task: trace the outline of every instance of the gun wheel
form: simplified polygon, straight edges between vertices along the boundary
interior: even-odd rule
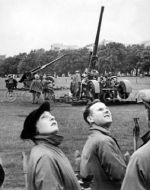
[[[14,102],[16,100],[17,96],[16,92],[12,91],[12,92],[7,91],[5,95],[8,102]]]
[[[126,80],[127,81],[123,80],[125,81],[120,81],[120,83],[118,87],[118,92],[121,99],[127,99],[129,96],[130,95],[129,90],[131,91],[132,90],[130,82]]]

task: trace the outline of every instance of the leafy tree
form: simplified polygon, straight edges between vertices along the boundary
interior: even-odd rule
[[[62,55],[66,54],[66,56],[59,60],[53,63],[44,69],[40,71],[40,74],[44,74],[44,73],[53,75],[55,73],[60,76],[63,73],[67,75],[68,72],[73,74],[77,69],[82,73],[85,69],[85,68],[89,66],[90,56],[90,51],[86,48],[82,48],[77,50],[66,50],[56,51],[52,50],[46,51],[43,49],[31,50],[29,54],[25,53],[21,53],[13,57],[8,57],[2,62],[0,62],[0,74],[3,75],[11,73],[15,74],[19,73],[23,73],[26,71],[30,71],[38,67],[46,64],[51,62]],[[133,44],[135,45],[126,46],[120,43],[111,42],[111,43],[104,44],[98,47],[98,51],[97,53],[98,57],[98,61],[96,67],[101,74],[103,74],[106,72],[112,72],[116,75],[118,71],[122,73],[128,73],[132,74],[133,70],[144,72],[150,71],[150,47],[146,47],[143,45]]]

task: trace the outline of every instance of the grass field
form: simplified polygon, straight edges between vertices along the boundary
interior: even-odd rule
[[[24,120],[27,114],[38,106],[31,104],[30,98],[31,98],[29,93],[23,94],[18,94],[17,99],[11,103],[6,101],[5,94],[5,90],[1,87],[0,94],[0,126],[1,130],[0,143],[0,154],[2,158],[4,167],[6,174],[4,185],[4,189],[11,188],[24,188],[24,178],[22,164],[22,151],[29,153],[32,143],[30,142],[24,142],[19,138],[23,125]],[[60,134],[64,135],[64,140],[61,147],[68,157],[74,168],[74,153],[77,149],[81,151],[87,137],[88,132],[88,128],[87,124],[83,121],[82,114],[85,106],[72,106],[69,104],[56,103],[52,113],[56,118],[58,122],[60,130]],[[143,105],[141,104],[133,104],[129,105],[111,105],[110,108],[113,117],[113,121],[111,129],[112,132],[117,139],[124,154],[128,150],[131,154],[133,151],[133,130],[134,124],[133,117],[139,117],[139,123],[142,136],[147,130],[147,114]],[[146,83],[139,84],[138,89],[141,84],[141,89],[143,89],[142,86],[146,86],[148,89],[149,81]],[[139,141],[139,145],[143,142]],[[137,87],[134,85],[135,89]]]

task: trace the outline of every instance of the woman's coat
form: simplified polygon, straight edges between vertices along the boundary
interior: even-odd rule
[[[50,144],[46,145],[47,144],[40,144],[33,147],[30,155],[28,167],[28,189],[31,190],[79,190],[80,188],[77,179],[71,166],[69,161],[61,150],[57,147]]]

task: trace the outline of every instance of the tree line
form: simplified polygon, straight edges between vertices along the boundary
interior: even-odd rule
[[[45,69],[41,70],[41,74],[45,73],[46,74],[54,75],[55,72],[59,77],[63,74],[67,75],[68,73],[73,74],[77,69],[82,73],[89,64],[90,58],[90,53],[87,47],[75,50],[63,50],[59,51],[51,50],[47,51],[43,49],[31,50],[30,53],[21,53],[12,57],[8,57],[3,60],[0,60],[0,76],[11,74],[22,74],[27,71],[30,71],[35,68],[46,64],[54,60],[62,55],[66,54],[66,56],[50,65]],[[127,73],[132,75],[133,71],[137,73],[142,73],[149,74],[150,68],[150,46],[145,47],[144,45],[130,45],[126,46],[122,43],[110,42],[112,43],[103,44],[98,47],[98,51],[97,53],[98,57],[98,61],[96,65],[96,69],[98,70],[100,74],[111,72],[115,74],[120,73],[126,74]]]

